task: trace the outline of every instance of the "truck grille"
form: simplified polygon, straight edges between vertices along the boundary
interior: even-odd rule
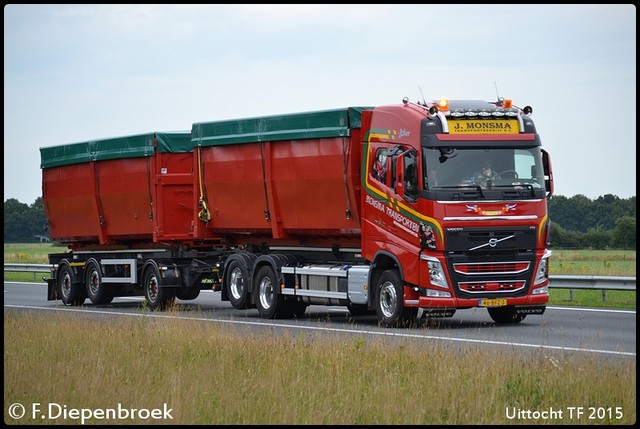
[[[536,227],[517,227],[515,228],[455,228],[447,229],[445,235],[445,243],[447,247],[446,257],[454,291],[459,298],[474,298],[513,297],[526,295],[533,273],[535,262]]]
[[[464,275],[500,274],[513,274],[525,272],[529,269],[530,263],[527,261],[520,261],[518,262],[514,262],[494,263],[490,262],[482,263],[459,263],[453,264],[455,272]]]

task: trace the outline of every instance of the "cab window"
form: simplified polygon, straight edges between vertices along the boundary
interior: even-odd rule
[[[387,148],[379,148],[376,152],[371,172],[371,176],[376,180],[384,184],[387,184],[388,168]]]
[[[412,201],[416,201],[418,196],[418,175],[416,151],[412,150],[407,152],[404,158],[404,173],[405,189],[404,193],[407,200]]]

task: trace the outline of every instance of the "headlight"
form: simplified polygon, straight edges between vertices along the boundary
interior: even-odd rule
[[[534,282],[534,286],[548,280],[549,276],[548,271],[548,263],[549,259],[548,259],[551,255],[551,251],[546,251],[542,257],[539,265]]]
[[[447,282],[443,268],[440,262],[437,258],[425,255],[421,255],[420,258],[427,261],[429,273],[429,278],[431,285],[436,286],[447,289],[449,289],[448,282]]]

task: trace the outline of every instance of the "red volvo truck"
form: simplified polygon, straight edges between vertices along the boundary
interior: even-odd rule
[[[41,148],[44,205],[52,240],[68,244],[69,252],[48,255],[54,269],[48,283],[48,300],[61,300],[65,305],[105,304],[118,296],[143,295],[150,309],[164,309],[176,300],[195,300],[202,289],[214,289],[236,309],[256,308],[261,318],[302,317],[308,305],[344,305],[353,315],[376,314],[382,326],[406,326],[419,317],[450,317],[459,309],[484,307],[496,323],[518,323],[528,315],[543,315],[548,299],[549,222],[546,202],[553,192],[552,166],[533,123],[530,107],[518,108],[508,98],[492,102],[472,100],[440,100],[414,103],[405,98],[397,105],[347,108],[192,124],[190,133],[154,133]]]

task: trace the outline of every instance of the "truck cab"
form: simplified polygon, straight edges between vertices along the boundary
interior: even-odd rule
[[[373,267],[384,267],[377,276],[392,267],[397,270],[404,286],[391,294],[402,294],[405,308],[423,308],[427,314],[450,316],[459,308],[486,307],[494,321],[502,323],[520,322],[527,314],[542,314],[548,301],[548,233],[547,198],[553,193],[553,180],[549,156],[541,147],[541,141],[530,116],[532,108],[516,108],[509,99],[490,102],[471,100],[437,100],[431,103],[412,103],[405,99],[401,105],[383,107],[363,112],[363,127],[366,131],[363,141],[363,257],[374,262]],[[384,293],[384,288],[379,288],[374,294]]]

